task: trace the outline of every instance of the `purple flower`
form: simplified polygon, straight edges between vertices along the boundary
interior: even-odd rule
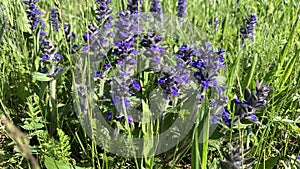
[[[69,24],[64,24],[64,30],[65,38],[68,44],[69,44],[69,48],[71,46],[70,41],[71,43],[71,38],[74,39],[76,38],[76,34],[72,32],[71,31],[71,25]]]
[[[236,104],[241,105],[241,106],[235,114],[239,116],[241,120],[243,120],[247,117],[250,117],[251,120],[255,122],[259,121],[258,120],[257,116],[253,113],[257,110],[261,110],[265,107],[267,102],[266,100],[268,96],[268,94],[272,89],[271,87],[264,85],[266,84],[260,85],[258,80],[257,82],[256,80],[256,93],[251,91],[249,88],[246,88],[244,92],[244,95],[245,101],[240,101],[239,99],[235,98],[234,100]]]
[[[246,101],[241,101],[237,98],[234,98],[235,103],[243,106],[248,108],[252,108],[252,106]]]
[[[133,123],[133,119],[131,115],[128,115],[127,117],[128,123]]]
[[[48,72],[50,70],[48,68],[44,67],[40,69],[44,72]]]
[[[226,107],[223,108],[222,118],[225,122],[226,125],[229,126],[231,125],[230,113]]]
[[[105,63],[103,67],[104,70],[108,70],[111,66],[110,63],[106,62]]]
[[[43,55],[45,56],[42,56],[41,61],[46,61],[50,59],[51,58],[47,55]]]
[[[186,0],[178,0],[177,8],[178,14],[177,12],[177,16],[181,18],[185,16],[187,12],[187,7]]]
[[[193,46],[189,47],[188,45],[184,45],[180,47],[178,52],[177,54],[177,58],[179,58],[183,60],[183,61],[188,63],[189,65],[192,62],[193,58],[194,57],[198,55],[199,53],[199,51],[195,50]],[[200,60],[197,61],[200,62]]]
[[[108,112],[105,116],[106,119],[108,119],[112,118],[113,113],[112,112]]]
[[[219,20],[215,20],[214,24],[214,28],[217,29],[218,26],[221,21]]]
[[[206,79],[205,79],[201,81],[202,87],[204,88],[208,88],[209,86],[209,81]]]
[[[128,7],[127,5],[128,10],[132,13],[136,13],[140,11],[142,11],[142,0],[128,0]]]
[[[65,70],[61,67],[55,67],[55,72]]]
[[[92,33],[87,33],[83,35],[83,38],[85,42],[87,42],[89,38],[90,39],[92,37]]]
[[[204,95],[200,95],[198,99],[199,99],[200,102],[202,102],[204,98]]]
[[[52,27],[53,27],[53,31],[56,32],[58,31],[60,25],[60,21],[58,20],[59,14],[56,8],[50,8],[50,19]]]
[[[199,69],[205,68],[205,65],[203,64],[205,64],[202,59],[198,58],[198,60],[197,61],[193,61],[192,64],[193,67]]]
[[[249,39],[251,41],[253,40],[254,32],[255,25],[257,21],[256,15],[254,14],[249,14],[248,18],[243,20],[243,21],[245,25],[244,27],[240,28],[241,38],[242,36],[243,40],[245,39]]]
[[[2,14],[1,17],[2,15],[1,22],[3,24],[6,22],[4,12],[4,8],[0,8],[0,10]]]
[[[162,5],[161,7],[160,0],[152,0],[151,3],[151,5],[150,12],[154,12],[159,13],[163,12]]]
[[[99,72],[95,72],[93,75],[94,79],[95,78],[101,77],[101,73]]]
[[[47,33],[45,31],[41,31],[43,32],[40,32],[39,37],[42,39],[47,36]]]
[[[130,100],[129,99],[125,99],[124,102],[125,108],[129,108],[130,106]]]
[[[34,32],[39,25],[42,30],[46,27],[46,26],[43,20],[41,19],[40,18],[42,14],[42,12],[38,9],[39,7],[35,4],[39,1],[35,0],[26,0],[22,3],[27,5],[27,9],[26,11],[27,17],[31,26],[31,30]]]
[[[214,114],[211,114],[210,116],[211,122],[212,124],[216,124],[218,122],[219,118],[220,117]]]
[[[63,56],[61,54],[57,53],[55,55],[56,60],[59,60],[63,58]]]
[[[88,50],[88,46],[86,45],[85,44],[82,48],[82,51],[85,52]]]
[[[162,56],[166,49],[159,45],[159,42],[161,42],[163,38],[160,36],[159,36],[152,32],[149,32],[143,36],[143,40],[140,43],[142,47],[146,50],[143,53],[143,55],[147,57],[151,62],[150,63],[150,69],[154,70],[156,73],[160,68],[160,62],[161,62],[163,58]]]
[[[134,89],[138,91],[140,91],[141,88],[138,82],[139,81],[133,80],[132,79],[132,84],[131,84]]]
[[[190,83],[189,75],[190,73],[188,69],[184,67],[180,68],[178,68],[166,67],[164,68],[167,69],[162,71],[162,75],[158,81],[158,83],[163,90],[165,95],[165,97],[174,96],[174,97],[178,97],[179,95],[180,88],[184,86],[185,85]],[[177,63],[177,67],[179,66],[180,67],[181,63]]]
[[[63,57],[61,54],[57,53],[57,49],[55,45],[49,40],[44,40],[46,41],[43,41],[41,49],[42,49],[42,55],[41,60],[40,58],[43,67],[44,67],[42,70],[44,72],[50,77],[55,77],[58,71],[62,71],[63,69],[63,68],[58,66],[59,62]],[[54,63],[55,67],[53,68],[45,70],[47,64],[52,66]],[[46,61],[48,62],[45,62]]]
[[[111,2],[111,0],[96,0],[97,6],[96,12],[97,16],[97,21],[104,21],[108,19],[110,16],[111,18],[110,14],[114,11],[109,7],[109,5]]]
[[[178,88],[177,88],[173,86],[170,88],[170,89],[172,96],[178,96]]]
[[[250,113],[249,115],[252,121],[257,122],[258,121],[257,117],[254,113]]]

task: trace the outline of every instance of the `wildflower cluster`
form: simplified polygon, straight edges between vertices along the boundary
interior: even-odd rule
[[[42,71],[46,73],[48,77],[52,77],[56,76],[57,72],[61,70],[63,70],[64,69],[58,66],[59,61],[64,57],[61,54],[57,53],[57,49],[55,45],[49,40],[46,39],[47,33],[43,30],[46,26],[45,22],[40,18],[42,14],[42,12],[37,8],[39,7],[35,4],[39,1],[35,0],[26,0],[22,2],[27,5],[27,11],[26,9],[27,17],[31,26],[31,30],[35,31],[38,27],[39,25],[40,30],[40,34],[39,34],[41,49],[42,56],[40,60],[42,65]],[[59,15],[56,8],[51,8],[50,11],[50,22],[54,32],[58,32],[60,24],[58,17]]]
[[[205,89],[211,88],[217,93],[215,96],[216,100],[211,100],[211,112],[215,112],[211,115],[211,119],[213,123],[217,122],[221,115],[220,108],[226,106],[228,97],[224,96],[225,89],[221,86],[225,83],[221,81],[218,82],[218,78],[220,77],[219,72],[220,69],[225,69],[224,62],[224,57],[223,55],[226,51],[222,49],[218,51],[216,51],[210,47],[213,45],[206,43],[205,47],[198,50],[193,46],[184,45],[180,47],[177,56],[178,61],[176,66],[173,70],[169,68],[167,72],[163,72],[162,76],[159,80],[158,83],[162,88],[164,90],[165,94],[178,97],[181,86],[189,85],[191,80],[195,83],[201,86],[199,90],[199,100],[202,101],[204,97]]]
[[[243,21],[245,25],[244,27],[240,28],[240,32],[243,39],[248,39],[252,41],[253,40],[254,32],[255,25],[257,21],[256,15],[254,14],[249,14],[249,17],[248,18],[243,20]]]

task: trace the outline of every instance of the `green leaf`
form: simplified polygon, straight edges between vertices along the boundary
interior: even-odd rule
[[[76,166],[73,166],[69,163],[68,162],[60,161],[54,159],[46,156],[45,159],[45,165],[47,169],[89,169],[87,168],[80,167]]]
[[[47,169],[72,169],[72,166],[68,163],[62,161],[58,161],[54,159],[49,157],[45,157],[45,165]]]
[[[279,159],[278,155],[277,157],[273,157],[269,158],[266,162],[265,160],[265,163],[262,163],[259,165],[259,169],[271,169],[276,165],[278,160],[279,160]]]
[[[21,127],[24,128],[26,130],[33,130],[40,129],[44,127],[44,124],[36,122],[33,122],[27,123],[27,121],[24,123],[26,124]]]
[[[283,87],[286,83],[288,79],[291,75],[295,65],[296,61],[296,59],[297,61],[299,56],[300,50],[300,49],[298,49],[294,57],[292,59],[291,58],[287,64],[286,69],[285,69],[282,77],[280,82],[280,86]]]
[[[4,36],[6,23],[5,21],[0,30],[0,42],[2,42],[3,34]]]
[[[210,135],[210,139],[216,140],[224,137],[224,134],[216,130],[215,130],[211,136]]]
[[[47,76],[46,74],[38,72],[33,72],[32,74],[33,78],[39,81],[50,81],[54,79],[52,78]]]

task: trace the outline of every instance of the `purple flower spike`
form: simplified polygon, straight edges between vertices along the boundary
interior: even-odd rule
[[[109,5],[111,2],[111,0],[96,0],[97,6],[96,13],[97,17],[96,20],[103,23],[104,28],[108,29],[112,27],[112,23],[111,22],[113,18],[112,18],[111,14],[113,11],[109,6]]]
[[[50,8],[50,19],[52,27],[53,27],[53,31],[56,32],[59,30],[60,23],[58,18],[59,16],[59,14],[56,8]]]
[[[255,25],[257,21],[256,15],[254,14],[249,14],[248,18],[243,20],[243,21],[245,25],[244,27],[240,28],[241,37],[244,41],[244,39],[249,39],[251,41],[253,40],[254,32]]]
[[[151,5],[150,12],[154,12],[159,13],[163,12],[162,5],[161,7],[160,0],[152,0],[151,3]]]
[[[251,120],[255,122],[259,122],[257,116],[253,113],[257,110],[263,110],[265,107],[267,103],[266,98],[267,100],[268,94],[272,89],[273,88],[265,85],[266,84],[260,85],[258,81],[256,83],[256,93],[252,91],[248,88],[245,89],[244,93],[244,97],[245,101],[240,101],[240,100],[236,98],[234,99],[235,103],[241,105],[241,106],[235,114],[239,116],[241,120],[243,120],[248,117],[250,117]]]
[[[27,5],[27,7],[26,11],[27,17],[29,21],[30,26],[32,31],[36,31],[37,27],[40,27],[40,31],[43,32],[46,26],[46,25],[42,19],[41,20],[41,15],[43,14],[39,9],[38,5],[35,4],[39,1],[35,0],[24,0],[23,3],[23,4]],[[42,36],[46,34],[41,34],[40,39],[40,41],[43,41],[44,36]]]
[[[128,0],[129,4],[128,5],[128,9],[132,14],[136,13],[140,11],[142,11],[142,0]]]
[[[187,12],[187,7],[186,0],[178,0],[177,8],[178,14],[177,12],[177,16],[181,18],[185,16]]]

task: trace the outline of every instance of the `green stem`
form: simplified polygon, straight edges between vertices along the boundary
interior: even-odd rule
[[[203,133],[203,142],[202,146],[203,144],[202,159],[202,169],[206,169],[207,163],[208,147],[209,134],[210,118],[210,112],[208,109],[207,113],[209,114],[207,114],[205,119],[204,120],[203,131],[202,129]]]
[[[51,106],[50,104],[51,108],[51,117],[50,132],[50,136],[53,136],[54,135],[56,131],[57,115],[57,111],[56,94],[56,79],[52,79],[54,80],[50,81],[50,94]],[[50,72],[51,74],[55,72],[54,71],[56,66],[54,63],[52,66],[52,71]]]

